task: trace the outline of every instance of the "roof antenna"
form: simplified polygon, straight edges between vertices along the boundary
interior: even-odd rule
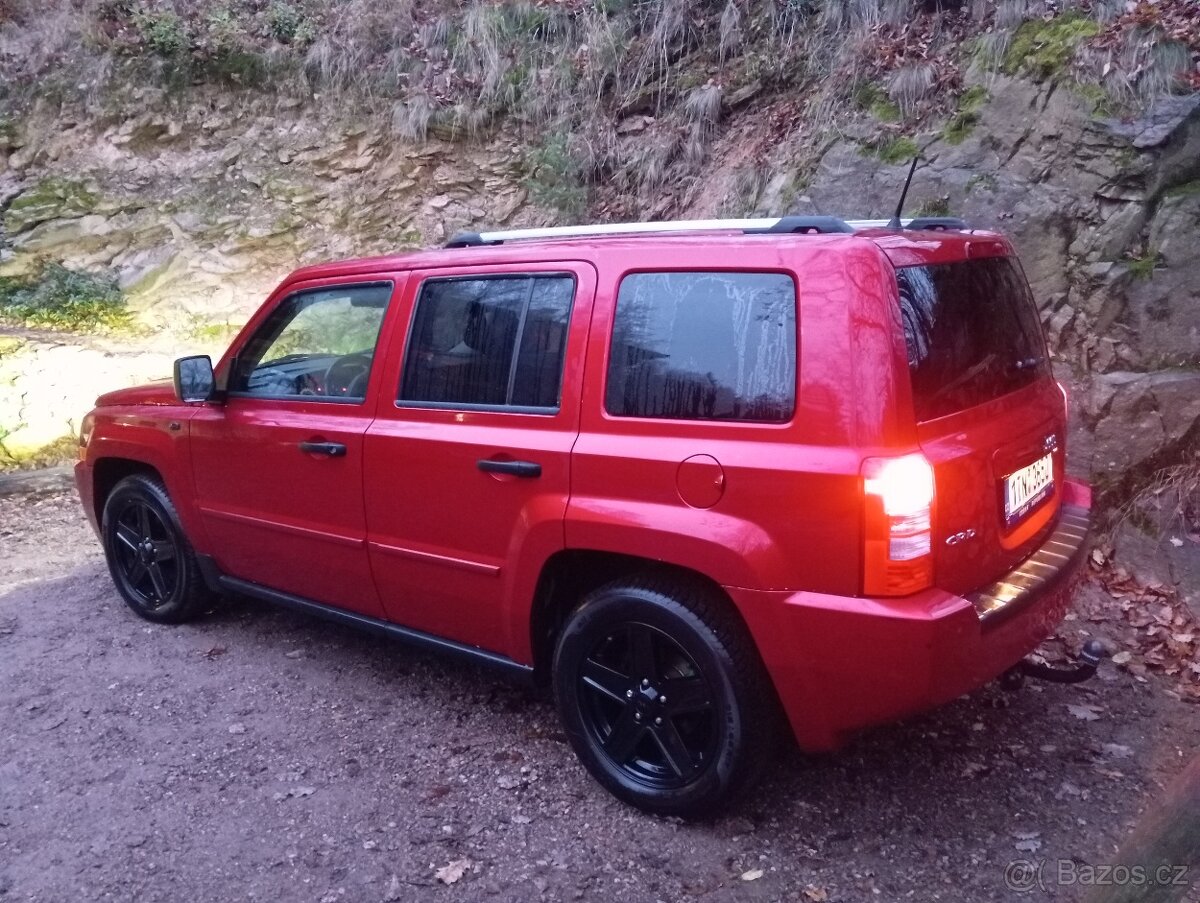
[[[888,223],[887,228],[893,230],[902,230],[902,226],[901,217],[906,198],[919,158],[919,153],[914,156],[894,217]]]

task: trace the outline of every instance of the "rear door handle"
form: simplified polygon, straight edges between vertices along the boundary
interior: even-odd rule
[[[330,457],[341,457],[345,456],[347,450],[345,445],[341,443],[317,441],[301,441],[299,445],[300,450],[306,453],[326,455]]]
[[[477,468],[483,472],[506,474],[527,478],[536,478],[541,476],[542,469],[540,464],[526,461],[500,461],[488,459],[481,459],[477,461]]]

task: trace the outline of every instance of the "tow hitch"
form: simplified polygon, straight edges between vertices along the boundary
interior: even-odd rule
[[[1055,683],[1072,684],[1083,682],[1094,676],[1101,661],[1109,655],[1103,643],[1094,639],[1088,641],[1082,648],[1078,661],[1074,666],[1056,667],[1027,660],[1023,660],[1008,671],[1001,678],[1002,687],[1009,690],[1019,689],[1027,677]]]

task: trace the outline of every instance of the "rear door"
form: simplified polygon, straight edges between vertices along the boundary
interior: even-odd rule
[[[897,275],[920,445],[935,469],[937,493],[934,530],[935,580],[939,586],[958,593],[970,592],[1018,565],[1053,527],[1061,502],[1064,475],[1066,427],[1064,398],[1052,377],[1045,342],[1031,293],[1016,260],[1007,256],[981,256],[974,253],[967,260],[897,268]]]
[[[406,347],[392,349],[384,390],[391,393],[367,433],[365,451],[366,512],[372,568],[389,618],[409,627],[502,654],[519,655],[528,645],[528,619],[506,612],[505,601],[530,600],[542,561],[563,547],[563,520],[569,495],[571,451],[578,434],[583,357],[596,274],[588,263],[556,262],[550,264],[451,268],[412,273],[403,306],[410,313]]]

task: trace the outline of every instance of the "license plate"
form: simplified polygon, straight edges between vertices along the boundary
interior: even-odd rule
[[[1051,495],[1053,491],[1053,459],[1050,453],[1031,464],[1011,474],[1006,478],[1004,488],[1005,512],[1006,524],[1010,526],[1023,517],[1040,502]]]

